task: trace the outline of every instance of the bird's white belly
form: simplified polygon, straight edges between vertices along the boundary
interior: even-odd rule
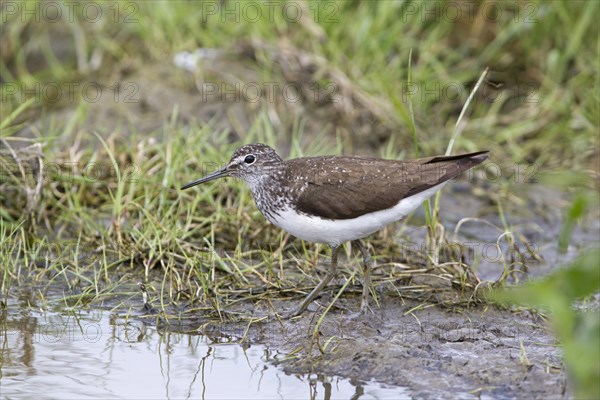
[[[282,229],[299,238],[308,241],[333,245],[338,245],[345,242],[365,237],[406,216],[420,205],[425,200],[441,189],[448,182],[444,182],[411,197],[403,199],[394,207],[384,210],[374,212],[351,219],[330,220],[312,216],[302,213],[297,213],[289,207],[273,216],[271,222]]]

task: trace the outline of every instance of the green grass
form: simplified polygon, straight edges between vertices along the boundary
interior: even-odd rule
[[[133,21],[117,23],[109,17],[101,24],[82,23],[80,29],[61,31],[60,39],[66,43],[82,43],[81,55],[71,54],[65,60],[46,47],[47,42],[58,39],[51,35],[56,26],[42,23],[22,24],[16,17],[3,27],[13,41],[0,66],[0,72],[7,82],[62,82],[77,79],[107,79],[115,65],[130,63],[137,69],[144,62],[169,61],[175,52],[198,47],[228,49],[249,41],[295,48],[324,58],[321,83],[327,83],[330,71],[338,71],[348,77],[353,90],[363,91],[390,108],[385,113],[389,120],[388,139],[394,138],[398,147],[408,149],[412,141],[401,116],[406,114],[408,54],[413,51],[412,81],[416,91],[412,102],[422,154],[441,153],[446,147],[454,124],[470,90],[484,67],[490,67],[489,81],[499,87],[488,85],[484,93],[494,102],[476,101],[472,104],[468,123],[456,149],[475,150],[489,143],[497,145],[494,160],[537,163],[549,167],[584,167],[597,144],[598,98],[595,84],[598,80],[598,49],[589,38],[597,37],[598,31],[593,23],[600,14],[596,2],[578,2],[568,7],[561,2],[543,3],[526,2],[516,10],[513,3],[499,4],[505,17],[496,23],[487,23],[480,14],[453,24],[442,12],[439,21],[429,21],[423,15],[425,4],[410,5],[402,2],[332,2],[326,11],[324,4],[306,3],[305,15],[311,17],[296,23],[286,22],[282,12],[273,12],[273,24],[265,18],[252,22],[240,16],[240,22],[221,23],[221,14],[211,15],[202,3],[174,2],[140,2],[135,10],[126,2],[121,4],[119,18],[135,11]],[[281,80],[279,63],[264,50],[256,53],[260,81]],[[41,54],[49,68],[32,74],[26,60],[32,54]],[[96,52],[103,55],[102,67],[85,75],[81,72]],[[453,101],[443,89],[454,87],[460,89],[460,98]],[[286,130],[294,121],[284,121]],[[105,13],[114,17],[114,12],[106,8]],[[569,138],[568,132],[574,131],[576,138]],[[425,91],[433,89],[434,94],[426,95]]]
[[[103,138],[96,134],[81,132],[73,138],[76,143],[90,142],[84,147],[73,147],[51,154],[56,159],[72,161],[55,164],[44,173],[41,187],[35,180],[14,171],[2,185],[16,196],[4,197],[7,215],[2,221],[6,243],[3,247],[4,255],[12,262],[6,264],[7,285],[36,287],[44,302],[65,302],[75,306],[130,298],[136,293],[131,284],[140,280],[145,283],[155,307],[169,313],[170,307],[183,301],[191,305],[204,305],[220,314],[227,305],[235,305],[239,298],[261,300],[298,293],[316,284],[319,280],[313,268],[319,256],[326,254],[328,248],[294,240],[279,229],[267,224],[254,205],[248,190],[242,182],[233,179],[211,183],[201,190],[179,191],[182,185],[214,169],[226,160],[237,144],[224,145],[226,132],[216,132],[208,125],[190,128],[169,123],[169,131],[159,142],[134,131],[126,140],[113,135]],[[452,286],[457,284],[472,289],[475,284],[448,265],[437,270],[447,284],[446,289],[424,286],[414,289],[400,289],[404,296],[418,298],[425,292],[453,292]],[[391,262],[395,244],[386,229],[371,242],[381,263]],[[266,119],[261,119],[247,132],[246,141],[262,141],[277,147],[278,140],[273,130],[264,126]],[[410,266],[415,276],[431,274],[426,255],[413,254]],[[379,276],[375,283],[392,282],[410,277],[411,269],[394,270],[386,276]],[[13,137],[4,144],[22,160],[26,150],[19,150],[22,139]],[[300,155],[301,123],[292,138],[291,157]],[[23,201],[31,203],[30,208],[35,211],[29,219],[23,219],[19,205]],[[317,142],[315,153],[340,152]],[[450,304],[466,303],[471,300],[457,292]],[[352,274],[357,258],[340,269],[345,274]],[[60,138],[58,131],[47,131],[49,137]],[[4,160],[10,164],[12,159],[7,150]],[[355,282],[352,291],[358,291],[359,282]],[[77,163],[69,158],[77,154]]]
[[[325,104],[325,123],[312,123],[311,113],[323,119],[318,113],[319,105],[307,100],[307,116],[287,112],[277,105],[261,103],[248,125],[231,113],[221,116],[235,129],[238,140],[231,144],[230,130],[198,122],[182,123],[179,105],[175,105],[159,130],[144,131],[125,121],[106,132],[102,123],[90,125],[92,104],[81,97],[52,104],[30,92],[7,96],[2,108],[1,136],[18,147],[25,143],[13,135],[22,128],[31,128],[32,141],[44,145],[44,162],[52,167],[46,174],[43,188],[31,186],[24,199],[18,185],[35,174],[10,171],[2,175],[16,197],[3,195],[2,223],[9,228],[17,226],[29,235],[43,231],[60,238],[93,238],[93,244],[110,248],[117,260],[130,254],[132,247],[147,258],[147,270],[158,264],[181,267],[181,261],[162,262],[164,254],[192,255],[197,248],[187,249],[182,242],[193,241],[231,249],[249,242],[254,226],[260,226],[263,243],[279,243],[284,235],[267,226],[250,203],[248,191],[237,182],[211,190],[178,193],[179,185],[202,174],[205,162],[224,162],[233,149],[243,142],[260,141],[289,150],[289,156],[360,152],[398,158],[443,152],[450,141],[462,152],[491,147],[493,160],[509,170],[512,162],[534,162],[541,171],[559,168],[589,169],[597,152],[598,95],[594,85],[598,80],[598,50],[585,39],[598,32],[593,22],[598,14],[598,4],[524,3],[517,11],[512,3],[499,5],[507,18],[489,24],[478,13],[474,21],[427,20],[422,4],[384,2],[301,3],[305,17],[297,22],[286,21],[281,12],[274,12],[273,20],[221,22],[221,14],[212,15],[211,3],[161,2],[119,3],[117,21],[113,10],[104,4],[103,13],[111,16],[94,25],[82,18],[76,23],[36,22],[33,15],[10,14],[1,28],[9,39],[0,66],[5,91],[41,84],[96,81],[111,84],[115,68],[143,69],[143,64],[165,62],[164,55],[200,47],[220,49],[246,49],[256,58],[249,60],[233,50],[260,82],[285,81],[291,71],[281,60],[290,51],[289,60],[317,68],[320,73],[303,77],[302,85],[334,83],[349,109],[346,114]],[[491,69],[486,82],[467,109],[461,135],[456,138],[458,115],[480,73],[486,66]],[[461,98],[452,102],[439,91],[433,96],[424,96],[423,90],[452,84],[461,89]],[[85,175],[98,163],[110,179],[95,180]],[[75,45],[76,51],[64,53],[46,45],[53,42]],[[24,218],[18,205],[23,199],[35,213]],[[434,232],[438,208],[438,197],[428,223]],[[501,97],[502,101],[483,102],[484,91]],[[523,88],[535,87],[533,99],[523,99]],[[52,112],[64,108],[74,110],[66,119]],[[366,122],[351,117],[358,112],[368,118]],[[40,123],[34,127],[26,122],[38,118]],[[570,227],[566,225],[562,241],[566,241]],[[102,62],[96,65],[92,60],[100,54]],[[300,51],[309,61],[295,58]],[[32,8],[36,2],[17,3]],[[80,143],[79,148],[69,148],[69,143]]]

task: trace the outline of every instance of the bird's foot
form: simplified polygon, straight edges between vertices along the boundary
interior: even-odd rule
[[[369,301],[364,299],[361,301],[361,305],[360,310],[361,315],[374,314],[374,312],[367,302]]]
[[[300,315],[305,310],[301,307],[297,307],[291,311],[285,312],[281,314],[280,315],[283,320],[288,320],[292,318]]]

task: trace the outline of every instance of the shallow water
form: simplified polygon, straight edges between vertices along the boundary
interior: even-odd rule
[[[104,310],[76,311],[65,313],[11,311],[10,303],[0,322],[2,356],[0,384],[2,398],[70,399],[101,398],[164,398],[175,399],[186,398],[219,399],[243,398],[260,399],[392,399],[410,398],[403,387],[384,387],[376,383],[355,383],[343,378],[311,375],[288,375],[269,362],[285,355],[275,353],[261,345],[244,346],[233,343],[219,343],[224,339],[211,339],[206,336],[156,331],[156,327],[137,321],[118,318]]]

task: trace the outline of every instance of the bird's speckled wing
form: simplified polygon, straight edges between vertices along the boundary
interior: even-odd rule
[[[489,157],[487,151],[455,156],[444,156],[405,161],[384,160],[372,158],[346,157],[322,157],[304,158],[301,165],[294,160],[285,161],[295,166],[287,171],[295,170],[295,176],[287,176],[288,181],[293,180],[304,189],[298,199],[297,206],[298,211],[330,219],[351,219],[367,213],[390,208],[406,197],[416,194],[457,176]]]

